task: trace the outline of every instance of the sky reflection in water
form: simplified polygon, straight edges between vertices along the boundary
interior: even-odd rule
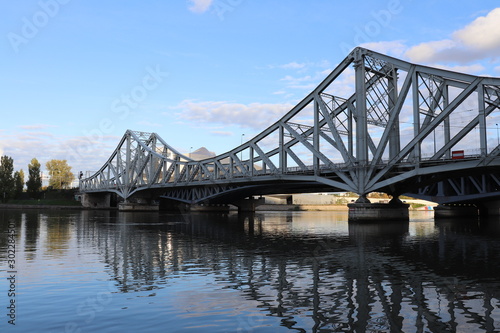
[[[431,213],[413,214],[410,223],[348,224],[345,212],[272,212],[246,216],[205,214],[121,213],[109,211],[27,211],[0,210],[0,292],[4,301],[0,331],[73,332],[331,332],[373,331],[434,332],[453,331],[488,332],[500,330],[500,279],[497,272],[500,262],[500,220],[433,221]],[[7,285],[7,221],[16,221],[17,308],[15,329],[6,322]]]

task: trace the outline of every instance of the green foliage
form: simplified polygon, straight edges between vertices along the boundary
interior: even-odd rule
[[[15,188],[15,183],[13,175],[13,159],[5,155],[0,158],[0,199],[3,203],[7,201],[13,196]]]
[[[344,205],[348,203],[348,200],[344,198],[340,198],[336,200],[336,204],[339,205]]]
[[[81,206],[81,203],[79,201],[66,199],[39,199],[37,200],[12,200],[11,202],[12,204],[25,205],[30,205],[28,206],[37,205],[60,206]]]
[[[412,209],[416,209],[422,207],[427,206],[427,205],[419,203],[410,203],[410,205]]]
[[[54,189],[65,189],[69,188],[72,182],[75,178],[74,174],[71,171],[71,167],[68,165],[66,160],[57,160],[53,159],[46,163],[46,167],[49,172],[50,179],[49,180],[49,187],[52,187]]]
[[[14,198],[19,199],[21,196],[23,192],[24,186],[24,174],[23,170],[19,170],[21,171],[16,171],[14,174],[14,179],[15,187],[14,194]]]
[[[30,197],[35,199],[39,198],[40,192],[42,186],[42,182],[40,170],[40,164],[36,158],[33,158],[28,166],[28,180],[26,183],[27,188],[27,192]]]
[[[366,197],[371,198],[388,199],[392,198],[391,197],[385,193],[381,192],[372,192]]]

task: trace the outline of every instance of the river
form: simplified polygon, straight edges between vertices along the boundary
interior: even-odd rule
[[[64,210],[0,210],[0,332],[328,332],[500,332],[500,218],[434,221],[432,212],[411,212],[410,222],[361,224],[347,223],[347,212],[259,212],[254,215],[216,214],[129,213],[112,211]]]

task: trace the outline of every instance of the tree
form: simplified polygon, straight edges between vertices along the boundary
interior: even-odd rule
[[[11,198],[14,192],[15,184],[13,174],[13,159],[5,155],[0,158],[0,198],[2,202],[5,202]]]
[[[56,189],[70,188],[69,187],[75,178],[74,174],[71,171],[71,167],[68,165],[66,160],[57,160],[53,159],[46,163],[46,167],[49,172],[50,179],[49,180],[49,187]]]
[[[28,166],[28,181],[26,182],[27,190],[28,195],[32,198],[38,199],[40,191],[42,186],[42,182],[40,170],[40,164],[36,158],[33,158]]]
[[[21,197],[24,187],[24,174],[23,170],[19,170],[21,171],[16,171],[14,174],[14,179],[15,187],[14,194],[14,198],[18,199]]]

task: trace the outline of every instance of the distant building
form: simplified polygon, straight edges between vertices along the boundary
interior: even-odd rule
[[[212,152],[207,149],[208,148],[202,147],[190,153],[189,153],[188,157],[189,157],[194,160],[199,161],[197,160],[202,160],[216,156],[215,152]]]

